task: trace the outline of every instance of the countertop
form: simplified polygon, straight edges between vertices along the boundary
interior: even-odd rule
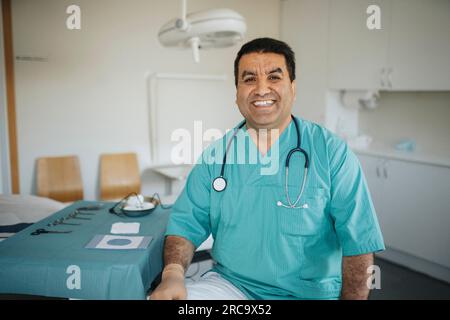
[[[365,148],[352,147],[352,150],[357,154],[373,156],[386,158],[398,160],[407,161],[440,166],[450,167],[450,146],[449,149],[449,155],[441,155],[433,154],[417,150],[413,152],[401,151],[394,149],[394,147],[380,143],[372,143],[369,147]]]

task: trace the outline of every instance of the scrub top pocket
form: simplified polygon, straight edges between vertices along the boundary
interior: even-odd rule
[[[296,236],[309,236],[318,235],[326,222],[327,221],[325,213],[326,201],[326,197],[323,189],[306,189],[302,196],[298,205],[307,204],[308,208],[292,208],[278,207],[276,211],[280,230],[283,234]]]

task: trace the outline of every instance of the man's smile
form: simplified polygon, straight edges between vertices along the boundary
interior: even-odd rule
[[[276,101],[271,99],[267,99],[265,100],[257,100],[252,102],[252,105],[258,108],[263,107],[269,107],[273,106],[273,105]]]

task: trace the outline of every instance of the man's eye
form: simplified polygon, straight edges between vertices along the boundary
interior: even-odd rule
[[[276,80],[280,80],[280,77],[275,75],[271,75],[270,77],[269,75],[269,80],[273,81]]]
[[[246,83],[250,83],[255,81],[255,78],[245,78],[244,81]]]

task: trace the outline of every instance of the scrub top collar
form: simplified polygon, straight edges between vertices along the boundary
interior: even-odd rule
[[[292,118],[291,119],[288,125],[281,133],[275,143],[279,143],[279,151],[280,155],[295,147],[297,142],[297,133],[295,129],[295,125]],[[273,145],[272,145],[267,154],[263,157],[260,152],[255,143],[249,134],[248,131],[247,125],[244,125],[240,131],[236,135],[243,134],[249,138],[250,144],[249,144],[251,151],[257,150],[258,154],[263,158],[272,151]],[[295,119],[299,125],[299,131],[301,136],[303,136],[302,131],[303,126],[302,121],[298,118],[294,116]],[[233,130],[237,130],[246,120],[242,120]]]

